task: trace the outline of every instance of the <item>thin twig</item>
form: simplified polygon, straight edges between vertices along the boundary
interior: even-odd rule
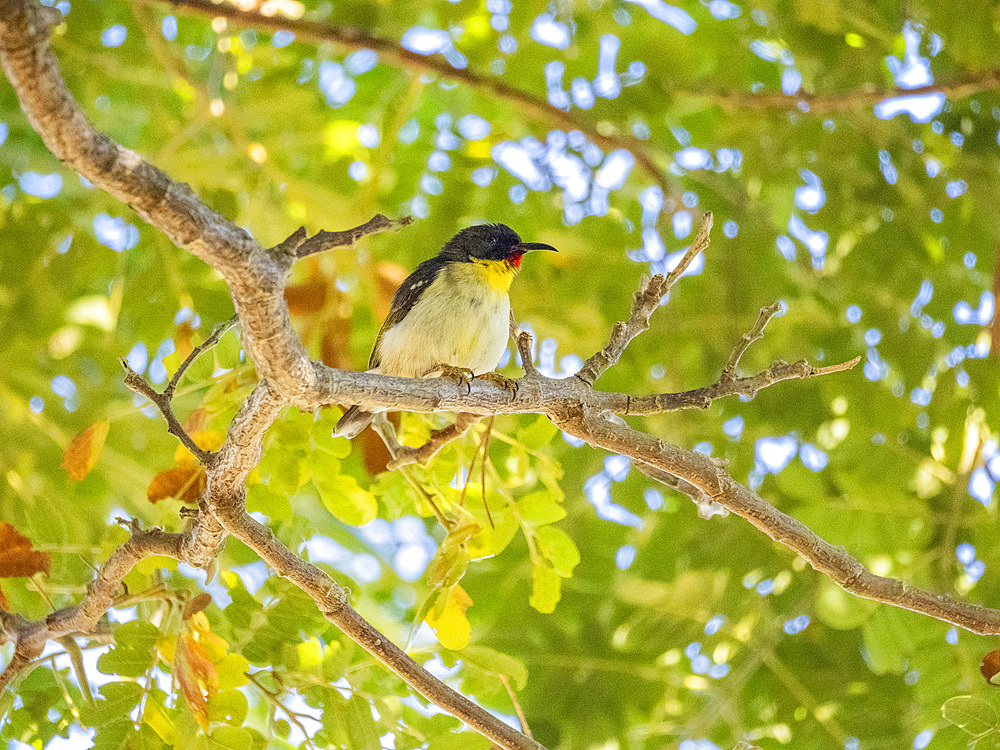
[[[201,464],[206,465],[211,461],[213,454],[199,447],[183,428],[173,412],[169,398],[154,390],[141,375],[132,370],[126,359],[122,358],[120,362],[126,372],[124,383],[129,389],[145,397],[155,405],[166,421],[168,431],[176,437],[197,459]]]
[[[255,673],[245,672],[244,674],[253,685],[258,688],[268,702],[280,709],[288,717],[289,721],[297,727],[304,736],[307,747],[315,749],[310,737],[309,733],[299,719],[299,715],[318,721],[322,721],[314,717],[303,714],[299,714],[286,707],[281,701],[278,695],[270,690],[260,682]]]
[[[428,440],[420,446],[414,447],[399,445],[394,456],[386,465],[387,471],[393,471],[407,465],[415,463],[425,465],[448,443],[466,433],[469,427],[481,419],[478,415],[466,413],[457,413],[454,423],[443,428],[432,430]]]
[[[132,369],[124,357],[120,361],[126,372],[124,383],[129,389],[146,397],[156,406],[167,423],[168,431],[172,434],[204,465],[211,461],[213,454],[199,447],[183,428],[172,409],[172,400],[177,386],[184,374],[199,356],[216,345],[224,334],[238,322],[238,316],[233,317],[217,325],[207,339],[192,350],[178,368],[162,393],[157,392],[144,378]]]
[[[413,220],[411,216],[406,216],[394,221],[381,214],[377,214],[366,223],[350,229],[337,231],[321,231],[311,237],[306,238],[305,228],[301,227],[288,238],[273,249],[293,256],[298,259],[339,247],[352,247],[358,239],[365,236],[386,231],[396,231],[411,224]]]
[[[217,345],[224,334],[231,328],[238,323],[238,316],[235,315],[229,319],[216,325],[206,340],[192,350],[178,368],[162,393],[163,398],[169,403],[173,398],[176,388],[185,372],[200,355]]]
[[[755,375],[735,378],[728,380],[722,378],[714,384],[689,391],[628,398],[625,410],[612,409],[624,414],[641,416],[692,408],[705,409],[716,399],[734,395],[752,397],[760,390],[776,383],[794,379],[806,379],[850,370],[860,363],[861,357],[856,357],[846,362],[822,367],[811,365],[805,359],[790,363],[778,360],[765,370]]]
[[[521,726],[521,730],[527,737],[532,738],[533,736],[530,729],[521,706],[511,685],[507,676],[501,673],[497,675],[505,688],[510,698]]]
[[[741,339],[734,348],[722,372],[722,380],[729,381],[735,379],[737,367],[743,355],[754,342],[763,338],[763,331],[767,323],[780,309],[780,303],[776,302],[769,306],[761,308],[759,316],[755,324]]]
[[[665,296],[695,258],[708,248],[714,216],[709,211],[704,217],[694,240],[673,270],[665,276],[658,274],[650,278],[644,277],[634,297],[629,319],[615,324],[608,344],[601,350],[590,357],[576,374],[576,378],[590,387],[609,368],[617,363],[629,343],[640,333],[648,328],[650,317]]]
[[[525,375],[526,376],[537,372],[533,362],[532,344],[533,338],[530,332],[522,330],[511,312],[509,325],[511,338],[513,338],[521,358],[521,365]]]
[[[724,517],[729,515],[729,511],[724,507],[706,495],[696,486],[679,477],[662,470],[655,466],[636,460],[633,465],[642,473],[654,480],[690,498],[696,507],[699,517],[706,519],[719,515]]]
[[[438,521],[446,530],[450,530],[454,525],[454,521],[450,519],[444,514],[428,492],[419,483],[409,470],[409,467],[404,465],[399,470],[414,491],[428,506]],[[373,418],[372,427],[380,437],[394,460],[402,446],[398,440],[395,429],[389,421],[384,412],[380,412]]]

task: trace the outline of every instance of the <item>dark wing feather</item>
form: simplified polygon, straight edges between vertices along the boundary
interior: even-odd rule
[[[389,313],[377,335],[369,361],[369,369],[379,366],[380,362],[379,350],[384,334],[404,318],[434,281],[440,272],[450,261],[440,256],[436,256],[421,263],[402,283],[393,296]]]

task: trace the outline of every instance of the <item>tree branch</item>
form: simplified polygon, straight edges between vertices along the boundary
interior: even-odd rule
[[[243,11],[227,3],[216,4],[208,0],[162,0],[177,9],[211,17],[221,17],[247,27],[291,31],[299,38],[331,42],[345,50],[371,49],[377,52],[381,60],[403,70],[435,74],[462,84],[497,99],[511,103],[518,111],[547,126],[565,130],[580,130],[593,143],[605,150],[623,149],[632,153],[641,169],[660,186],[665,195],[673,192],[665,171],[657,162],[668,163],[667,157],[651,148],[650,144],[624,131],[607,132],[605,123],[598,123],[580,114],[579,110],[560,110],[549,104],[547,100],[510,85],[495,76],[478,73],[467,68],[456,68],[439,56],[420,55],[403,48],[397,40],[383,38],[357,28],[307,20],[265,15],[257,12]],[[138,0],[146,4],[160,4],[160,0]]]
[[[301,227],[287,239],[278,245],[274,249],[300,259],[313,254],[324,252],[336,247],[352,247],[358,239],[368,235],[388,231],[396,231],[411,224],[413,220],[409,215],[398,220],[392,220],[381,214],[377,214],[366,223],[351,229],[331,232],[321,231],[307,239],[304,227]]]
[[[194,442],[184,429],[172,411],[171,400],[166,391],[159,393],[148,384],[139,374],[132,370],[126,359],[122,358],[120,362],[126,372],[126,376],[123,382],[131,390],[147,398],[157,407],[167,424],[168,432],[176,436],[185,448],[195,456],[202,465],[208,464],[212,457],[212,453],[203,449]]]
[[[575,376],[586,384],[591,386],[607,369],[616,364],[627,346],[637,335],[649,327],[649,320],[652,314],[695,257],[708,247],[714,216],[709,212],[704,217],[694,240],[683,257],[671,272],[665,276],[658,274],[651,278],[644,277],[634,298],[629,319],[615,324],[610,340],[604,348],[590,357]]]

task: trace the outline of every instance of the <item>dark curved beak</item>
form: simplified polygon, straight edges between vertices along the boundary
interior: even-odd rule
[[[541,250],[556,252],[558,252],[555,248],[547,244],[541,243],[523,242],[514,246],[512,249],[519,252],[524,253]]]

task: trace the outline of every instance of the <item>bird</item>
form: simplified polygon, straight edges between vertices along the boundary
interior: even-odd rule
[[[516,232],[504,224],[476,224],[462,229],[446,243],[437,255],[420,263],[395,292],[388,315],[376,337],[370,358],[368,371],[387,375],[416,378],[438,375],[455,377],[467,386],[471,377],[483,377],[509,389],[514,381],[493,372],[505,350],[509,334],[510,308],[509,289],[521,266],[522,257],[530,251],[558,251],[545,243],[523,242]],[[353,405],[343,415],[334,429],[334,436],[355,437],[373,420],[375,413]]]

